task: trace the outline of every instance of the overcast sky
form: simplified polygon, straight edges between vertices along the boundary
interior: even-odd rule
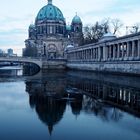
[[[110,17],[111,18],[118,18],[123,21],[124,25],[129,26],[133,25],[135,23],[140,23],[140,0],[53,0],[53,4],[61,9],[65,18],[67,23],[71,23],[72,18],[75,16],[76,12],[80,16],[82,20],[84,25],[91,23],[93,23],[93,24],[97,21],[101,21],[102,19]],[[34,23],[35,18],[38,12],[43,6],[47,4],[47,0],[0,0],[0,49],[4,49],[5,50],[8,48],[13,48],[15,52],[21,53],[22,48],[24,48],[24,40],[27,39],[28,35],[28,26],[32,23]]]

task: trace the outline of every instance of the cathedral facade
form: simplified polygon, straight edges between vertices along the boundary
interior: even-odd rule
[[[29,50],[36,50],[35,56],[39,57],[43,57],[49,59],[59,59],[64,58],[64,52],[66,49],[68,45],[73,45],[71,46],[77,47],[80,45],[82,37],[83,37],[82,28],[83,27],[82,22],[79,16],[76,15],[72,20],[71,25],[67,25],[64,17],[63,14],[59,8],[54,5],[53,6],[52,0],[48,0],[48,4],[41,8],[37,15],[36,20],[35,18],[35,23],[30,25],[28,31],[28,38],[29,39],[25,40],[25,44],[26,48],[24,49],[23,54],[27,54],[26,52]],[[29,51],[28,53],[28,56],[30,55]]]

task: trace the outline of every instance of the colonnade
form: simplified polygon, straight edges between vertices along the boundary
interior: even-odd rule
[[[99,42],[98,44],[92,44],[85,46],[76,48],[67,52],[67,57],[68,61],[105,61],[126,60],[139,60],[140,58],[140,39],[126,40],[117,40],[117,39],[113,41],[101,42],[103,43]]]

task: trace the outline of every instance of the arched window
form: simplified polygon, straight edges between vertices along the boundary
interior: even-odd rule
[[[76,31],[78,32],[79,31],[79,27],[76,27]]]
[[[46,56],[46,45],[44,43],[43,50],[43,55]]]

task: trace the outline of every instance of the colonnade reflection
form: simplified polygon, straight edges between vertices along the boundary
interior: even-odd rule
[[[49,72],[41,76],[37,77],[26,80],[26,90],[29,95],[29,103],[31,107],[36,111],[39,117],[42,122],[47,125],[50,134],[51,134],[54,126],[59,122],[60,122],[64,115],[67,110],[67,106],[70,106],[72,114],[77,116],[82,113],[91,114],[100,118],[107,121],[113,121],[118,122],[123,116],[123,112],[125,111],[137,116],[140,117],[140,89],[127,86],[120,85],[109,82],[104,82],[101,80],[89,79],[80,77],[76,77],[72,75],[68,75],[67,73],[55,73]],[[76,76],[76,71],[75,74]]]

